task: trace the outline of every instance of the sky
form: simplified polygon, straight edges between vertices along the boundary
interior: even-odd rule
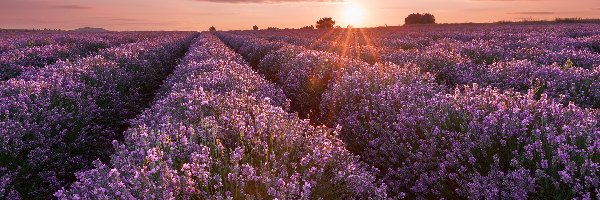
[[[36,28],[73,29],[86,26],[103,28],[116,31],[139,30],[206,30],[213,25],[219,30],[240,30],[251,29],[254,24],[260,27],[298,28],[303,26],[315,24],[318,19],[324,17],[332,17],[341,26],[353,25],[357,27],[366,27],[402,25],[406,16],[411,13],[426,12],[434,14],[438,23],[489,22],[508,20],[516,21],[526,19],[535,20],[571,17],[592,18],[600,18],[600,0],[0,0],[0,28]]]

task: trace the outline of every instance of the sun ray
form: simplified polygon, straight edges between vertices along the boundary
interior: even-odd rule
[[[314,39],[312,43],[308,46],[308,49],[314,49],[315,46],[321,41],[325,38],[331,35],[334,31],[334,29],[329,29],[331,30],[328,30],[323,34],[318,37],[319,38]]]
[[[366,33],[365,34],[365,30],[361,29],[359,29],[359,31],[362,37],[365,42],[365,43],[369,49],[370,52],[374,59],[375,59],[374,62],[378,62],[380,57],[376,49],[378,47],[376,46],[375,46],[371,40],[370,36]]]
[[[346,57],[347,56],[347,52],[349,45],[351,37],[350,34],[351,36],[352,29],[350,28],[348,28],[345,33],[344,36],[344,40],[341,47],[342,47],[341,51],[342,49],[341,55],[342,57]]]
[[[337,34],[338,35],[334,34],[332,35],[335,35],[335,39],[331,40],[333,41],[331,45],[328,49],[329,52],[333,51],[338,45],[342,40],[342,39],[344,36],[343,32],[338,31]]]

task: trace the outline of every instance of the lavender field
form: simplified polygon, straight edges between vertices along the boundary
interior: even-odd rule
[[[0,31],[0,199],[600,199],[600,23],[554,23],[549,24],[503,24],[431,25],[356,29],[223,31],[199,32],[115,32],[87,33],[56,31]]]

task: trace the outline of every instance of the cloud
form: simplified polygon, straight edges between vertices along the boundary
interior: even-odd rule
[[[234,15],[243,14],[240,12],[197,12],[193,13],[190,14],[194,15],[207,16],[224,15]]]
[[[549,15],[556,14],[556,12],[544,11],[525,11],[523,12],[519,12],[507,13],[510,14],[527,15]]]
[[[509,2],[524,1],[546,1],[544,0],[471,0],[474,1],[483,1],[498,2]]]
[[[203,2],[222,3],[281,3],[300,2],[344,2],[347,0],[195,0],[193,1]]]
[[[45,19],[27,18],[7,18],[10,22],[17,23],[27,23],[42,24],[57,23],[58,21],[49,20]]]
[[[170,21],[169,22],[157,21],[147,21],[143,22],[124,22],[112,23],[108,25],[121,25],[119,26],[128,25],[151,25],[164,26],[168,26],[180,24],[178,22],[174,22]]]
[[[151,20],[142,19],[126,18],[111,18],[108,20],[112,21],[125,22],[148,22]]]
[[[92,9],[92,7],[79,5],[58,5],[56,6],[52,6],[55,8],[62,9],[79,10],[85,10]]]

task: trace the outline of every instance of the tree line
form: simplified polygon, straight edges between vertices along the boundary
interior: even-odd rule
[[[424,14],[416,13],[412,13],[405,18],[405,25],[420,24],[435,24],[435,16],[429,13],[422,13]],[[339,26],[335,26],[336,22],[332,17],[325,17],[320,19],[316,22],[316,26],[310,25],[299,28],[305,30],[312,29],[321,29],[342,28]],[[279,28],[273,27],[269,27],[265,30],[280,30]],[[216,31],[217,29],[213,26],[209,27],[209,31]],[[251,30],[260,30],[258,26],[254,25]]]

